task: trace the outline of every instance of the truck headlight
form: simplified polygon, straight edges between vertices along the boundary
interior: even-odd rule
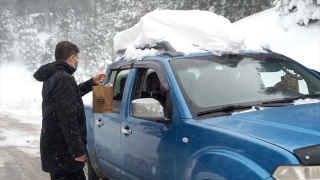
[[[320,180],[320,166],[306,166],[294,165],[292,166],[281,166],[277,167],[273,174],[273,177],[277,180]]]

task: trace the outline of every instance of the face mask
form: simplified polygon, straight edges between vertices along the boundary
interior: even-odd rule
[[[75,60],[77,61],[77,65],[76,66],[73,62],[73,67],[76,71],[77,70],[78,64],[78,60],[75,56]]]
[[[73,67],[76,71],[78,66],[78,65],[73,64]]]

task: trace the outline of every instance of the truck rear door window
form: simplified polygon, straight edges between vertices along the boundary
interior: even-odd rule
[[[113,71],[111,76],[115,73],[116,73],[116,77],[115,78],[111,78],[112,83],[114,88],[113,97],[113,111],[116,112],[120,112],[120,110],[123,94],[125,86],[129,72],[129,69],[126,70],[114,71]]]

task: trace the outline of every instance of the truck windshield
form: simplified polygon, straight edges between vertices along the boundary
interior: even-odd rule
[[[202,112],[214,112],[214,109],[218,109],[226,106],[235,105],[249,106],[266,104],[269,102],[278,102],[277,100],[287,99],[299,97],[304,98],[311,97],[309,98],[319,97],[320,93],[320,81],[318,76],[311,73],[309,71],[283,56],[275,54],[250,54],[246,55],[208,56],[193,58],[171,60],[170,63],[182,93],[190,110],[194,116],[198,116]]]

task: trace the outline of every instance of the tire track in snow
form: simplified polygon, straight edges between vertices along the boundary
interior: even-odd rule
[[[39,139],[41,127],[38,125],[27,123],[26,119],[22,121],[10,117],[10,113],[5,113],[1,112],[0,117],[0,174],[1,180],[13,180],[17,179],[26,180],[50,180],[49,174],[42,171],[41,166],[39,150]]]

